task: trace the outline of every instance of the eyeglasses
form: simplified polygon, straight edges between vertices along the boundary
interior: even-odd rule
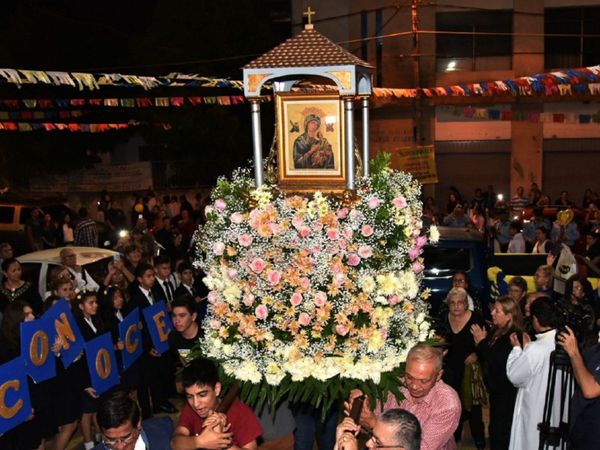
[[[120,444],[127,445],[136,440],[139,434],[140,430],[139,428],[133,430],[127,435],[123,437],[114,439],[109,439],[104,436],[103,441],[104,445],[111,449],[115,447]]]
[[[377,436],[374,435],[371,431],[361,428],[361,434],[365,434],[371,440],[372,440],[375,445],[374,447],[369,447],[371,448],[382,449],[390,449],[394,448],[400,450],[405,450],[403,449],[405,448],[400,445],[383,445]]]

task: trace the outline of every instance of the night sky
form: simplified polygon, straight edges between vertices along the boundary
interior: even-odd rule
[[[288,0],[243,0],[232,2],[196,0],[107,0],[100,2],[85,0],[3,0],[0,22],[0,60],[3,68],[75,72],[99,72],[161,76],[172,72],[193,73],[213,77],[242,78],[241,67],[287,38],[290,33]],[[113,151],[115,145],[125,143],[137,132],[150,144],[140,153],[143,160],[178,161],[177,181],[184,185],[196,184],[211,185],[219,175],[228,173],[239,165],[244,165],[252,155],[249,106],[231,107],[168,108],[142,111],[139,107],[120,112],[114,109],[86,114],[85,120],[105,122],[136,120],[146,123],[167,122],[174,126],[169,132],[150,126],[103,134],[52,132],[11,133],[0,131],[0,179],[7,179],[12,186],[26,191],[29,178],[48,173],[64,173],[90,164],[89,153]],[[0,84],[0,98],[58,98],[78,95],[74,89],[38,86],[19,89]],[[273,133],[272,106],[266,105],[264,114],[265,132],[263,139],[267,151]],[[195,90],[172,90],[145,94],[150,96],[204,95]],[[128,97],[146,93],[122,90],[117,93],[102,90],[100,95]]]

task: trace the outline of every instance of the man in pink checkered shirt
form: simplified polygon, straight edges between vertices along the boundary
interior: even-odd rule
[[[425,344],[417,344],[408,352],[405,374],[401,391],[405,398],[399,403],[391,393],[384,405],[379,405],[379,411],[395,408],[401,408],[414,414],[419,420],[422,430],[422,436],[420,450],[456,450],[457,446],[453,434],[457,427],[461,416],[461,404],[457,393],[449,386],[442,381],[442,350]],[[369,402],[365,400],[360,418],[360,425],[371,432],[377,423],[379,415],[369,409]],[[353,390],[349,400],[346,405],[348,409],[354,399],[363,393],[359,390]]]

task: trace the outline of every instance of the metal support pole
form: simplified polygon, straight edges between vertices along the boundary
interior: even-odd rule
[[[370,154],[369,139],[369,98],[365,96],[362,99],[362,124],[363,142],[362,149],[363,171],[363,176],[369,176],[369,158]]]
[[[263,184],[262,138],[261,133],[260,103],[254,99],[251,103],[252,133],[253,137],[254,170],[255,174],[255,183],[257,188]]]
[[[344,100],[346,127],[346,171],[347,181],[346,186],[348,190],[353,190],[355,183],[355,176],[354,169],[355,165],[354,156],[354,122],[353,97],[345,97]]]

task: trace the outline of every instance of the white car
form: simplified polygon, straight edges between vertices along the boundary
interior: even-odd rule
[[[37,287],[42,299],[46,298],[47,292],[51,291],[50,280],[50,274],[55,270],[61,270],[63,266],[61,265],[60,252],[64,247],[59,247],[25,254],[17,257],[23,268],[23,279],[32,283]],[[101,285],[107,272],[108,263],[116,258],[120,258],[120,253],[112,250],[90,247],[69,247],[77,254],[77,264],[83,266],[86,271],[90,274],[99,285]]]

